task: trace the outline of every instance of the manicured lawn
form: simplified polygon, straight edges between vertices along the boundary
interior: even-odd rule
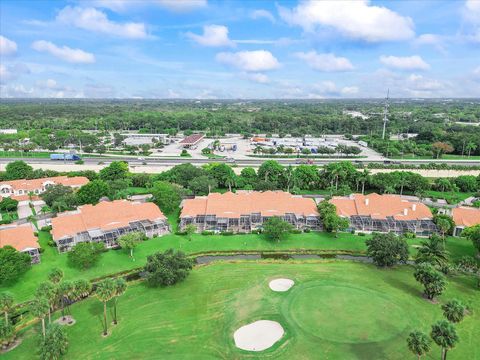
[[[428,197],[433,197],[439,199],[444,199],[450,204],[455,204],[459,202],[463,201],[468,198],[475,195],[475,193],[473,192],[451,192],[431,191],[427,191],[425,196]]]
[[[140,195],[149,194],[151,190],[147,188],[141,187],[128,187],[127,190],[128,194],[131,195]]]
[[[221,263],[195,268],[185,282],[166,288],[149,288],[142,282],[130,286],[119,302],[119,322],[117,326],[109,325],[110,336],[101,337],[102,304],[93,297],[72,306],[71,312],[77,322],[71,327],[67,327],[69,347],[66,359],[253,359],[415,359],[406,347],[406,336],[415,328],[429,334],[431,325],[442,318],[441,304],[453,298],[458,298],[473,310],[457,328],[460,340],[456,347],[447,354],[449,359],[478,359],[480,355],[480,312],[480,299],[473,278],[459,277],[450,278],[446,291],[440,298],[438,304],[432,304],[421,297],[421,287],[415,282],[410,265],[381,271],[372,265],[343,261],[313,261],[304,263],[290,262],[249,262]],[[259,353],[246,352],[235,347],[233,334],[239,327],[260,319],[278,321],[285,330],[284,336],[271,348]],[[2,356],[6,359],[31,359],[36,349],[36,337],[40,329],[38,324],[25,330],[23,343],[12,351]],[[286,293],[273,293],[268,286],[269,281],[280,276],[295,280],[295,286]],[[440,359],[440,348],[433,343],[428,359]]]
[[[50,238],[50,233],[40,232],[40,243],[44,251],[41,256],[41,263],[32,267],[22,278],[13,285],[0,287],[0,291],[6,290],[12,292],[18,302],[30,299],[39,283],[46,280],[49,271],[54,267],[58,267],[64,270],[66,279],[72,280],[80,278],[92,279],[140,267],[145,264],[147,256],[159,251],[174,248],[189,254],[206,252],[267,251],[295,251],[308,250],[328,252],[351,252],[360,254],[366,250],[365,241],[368,236],[357,236],[347,233],[340,233],[337,239],[331,233],[317,232],[298,234],[292,234],[285,240],[278,243],[269,241],[260,235],[253,234],[226,236],[222,235],[206,236],[196,234],[192,236],[192,241],[188,240],[186,236],[168,235],[143,242],[135,250],[135,262],[130,258],[125,250],[111,250],[104,253],[98,263],[92,268],[82,271],[68,265],[67,254],[59,254],[56,248],[47,245]],[[462,238],[448,238],[447,247],[451,254],[451,258],[455,260],[465,255],[474,256],[474,249],[472,243]],[[411,247],[419,243],[421,239],[413,239],[408,241]],[[169,217],[172,222],[176,215],[173,215]],[[412,248],[412,254],[416,251]]]

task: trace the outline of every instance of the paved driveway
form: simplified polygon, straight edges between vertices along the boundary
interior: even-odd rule
[[[31,209],[28,203],[29,202],[20,202],[18,206],[18,211],[17,209],[19,219],[23,219],[28,217],[33,214],[32,213]]]

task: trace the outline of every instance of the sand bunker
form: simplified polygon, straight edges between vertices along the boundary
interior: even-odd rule
[[[294,285],[294,281],[290,279],[286,279],[280,278],[282,279],[277,279],[273,280],[268,284],[272,291],[283,292],[287,291]]]
[[[269,348],[274,345],[277,341],[281,339],[284,333],[284,330],[278,322],[267,320],[260,320],[244,326],[235,331],[234,336],[235,345],[242,350],[253,351],[262,351]]]

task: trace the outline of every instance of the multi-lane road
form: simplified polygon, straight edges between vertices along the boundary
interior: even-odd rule
[[[239,166],[248,166],[257,167],[269,159],[263,158],[235,159],[235,162],[230,162],[224,159],[192,158],[142,158],[123,156],[107,156],[101,157],[84,158],[84,163],[89,165],[108,164],[113,161],[117,161],[121,160],[126,161],[132,166],[139,166],[147,164],[152,167],[156,166],[167,167],[185,163],[199,164],[198,165],[215,162],[224,162],[238,165]],[[480,160],[438,160],[434,159],[404,160],[391,160],[389,164],[401,164],[416,165],[432,163],[443,163],[451,165],[480,166]],[[16,160],[22,160],[32,164],[40,164],[44,165],[63,164],[63,161],[54,161],[47,158],[0,158],[0,164],[4,164]],[[340,158],[330,159],[324,159],[312,158],[313,164],[322,165],[335,162],[344,160]],[[284,165],[298,165],[298,159],[292,158],[276,158],[275,160]],[[371,160],[367,159],[344,159],[358,163],[366,164],[373,163],[384,163],[384,160]],[[66,161],[66,164],[73,164],[75,163]]]

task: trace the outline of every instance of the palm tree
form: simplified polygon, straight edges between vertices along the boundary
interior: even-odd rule
[[[455,347],[456,344],[459,340],[456,330],[453,324],[452,324],[446,320],[440,320],[432,326],[431,337],[436,344],[442,348],[442,355],[441,360],[446,360],[447,356],[447,351]]]
[[[476,143],[470,142],[466,145],[466,148],[465,148],[468,152],[468,157],[472,156],[471,155],[471,151],[474,151],[477,147]]]
[[[95,293],[96,297],[103,303],[104,307],[103,315],[104,319],[104,325],[103,334],[105,337],[108,333],[107,320],[107,302],[115,296],[116,287],[115,289],[115,283],[113,279],[107,278],[98,283]]]
[[[448,264],[449,252],[442,246],[440,238],[436,235],[432,235],[431,237],[420,243],[420,247],[418,250],[415,261],[419,264],[422,263],[428,263],[436,265],[441,268]]]
[[[364,171],[359,175],[359,179],[362,184],[362,195],[364,194],[365,188],[365,184],[370,178],[370,173],[368,169],[364,169]]]
[[[6,292],[2,292],[1,294],[0,292],[0,308],[3,313],[4,313],[5,321],[5,325],[8,326],[9,322],[8,317],[8,313],[12,308],[14,303],[14,299],[12,295],[10,293]]]
[[[403,195],[404,186],[407,185],[407,180],[408,180],[406,175],[404,174],[406,173],[401,172],[398,180],[398,184],[400,187],[400,196]]]
[[[447,218],[439,217],[436,220],[436,225],[439,229],[442,235],[443,243],[445,247],[445,234],[450,230],[452,226],[450,221]]]
[[[74,289],[72,293],[72,300],[77,301],[81,299],[86,298],[91,292],[92,288],[92,284],[87,280],[83,279],[80,279],[75,281],[73,285]]]
[[[42,334],[45,339],[46,334],[45,323],[45,318],[49,312],[50,310],[50,305],[47,299],[40,297],[36,297],[30,304],[30,310],[33,315],[37,318],[41,320],[42,326]]]
[[[455,299],[453,299],[442,306],[443,314],[446,319],[452,323],[458,323],[462,321],[464,317],[466,308],[465,307],[459,300]]]
[[[57,284],[63,279],[64,274],[62,270],[58,268],[53,268],[48,275],[48,278],[52,283]]]
[[[72,295],[74,291],[74,286],[72,282],[70,281],[63,281],[59,284],[58,289],[58,295],[62,310],[62,317],[64,321],[66,312],[65,309],[67,308],[70,314],[69,307],[72,297]]]
[[[430,347],[431,341],[428,336],[420,331],[416,330],[417,331],[412,331],[409,335],[407,339],[407,344],[409,349],[413,354],[417,355],[418,359],[425,355],[430,351]]]
[[[115,292],[113,300],[114,300],[113,305],[114,303],[113,322],[116,326],[117,323],[117,303],[118,297],[119,297],[124,294],[127,288],[127,282],[122,278],[117,278],[115,281]]]
[[[58,289],[53,283],[49,282],[41,282],[36,291],[35,296],[39,298],[44,298],[48,301],[49,305],[48,314],[49,323],[51,323],[51,312],[55,304],[58,294]]]

